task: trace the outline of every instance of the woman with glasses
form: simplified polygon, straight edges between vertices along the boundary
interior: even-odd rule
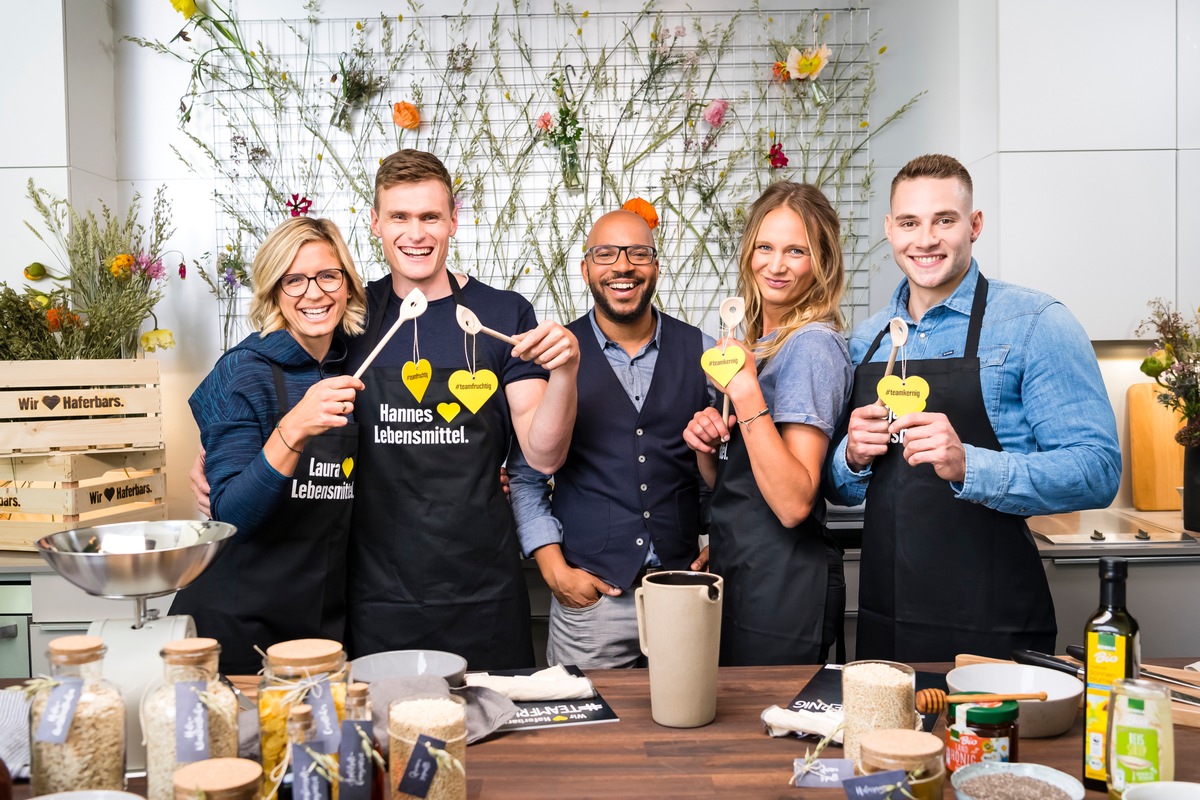
[[[849,401],[852,379],[850,358],[842,334],[839,307],[845,279],[838,217],[823,194],[813,186],[788,182],[773,183],[751,207],[740,250],[738,289],[746,304],[745,343],[728,338],[718,344],[743,351],[745,363],[724,388],[734,411],[727,420],[713,407],[696,413],[683,436],[696,453],[702,475],[712,488],[709,567],[725,579],[720,663],[732,665],[821,663],[840,638],[845,596],[840,549],[825,529],[819,478],[830,438]]]
[[[220,668],[223,673],[254,674],[262,665],[254,647],[264,649],[279,641],[301,638],[342,639],[345,619],[346,556],[357,444],[357,427],[351,420],[357,390],[364,388],[360,380],[341,373],[347,347],[337,332],[353,336],[364,329],[365,292],[340,231],[330,220],[296,217],[277,227],[260,246],[252,267],[253,294],[249,316],[257,331],[225,353],[189,400],[201,436],[213,518],[236,525],[237,534],[220,557],[201,577],[177,594],[170,613],[193,615],[199,635],[218,639],[222,646]]]

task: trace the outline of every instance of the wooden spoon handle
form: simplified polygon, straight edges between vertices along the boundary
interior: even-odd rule
[[[947,695],[947,703],[978,702],[994,702],[1014,700],[1047,700],[1047,693],[1043,691],[1034,693],[1008,693],[986,694],[955,694]]]
[[[507,335],[485,326],[480,326],[479,331],[514,346],[518,344],[518,340],[511,336]]]

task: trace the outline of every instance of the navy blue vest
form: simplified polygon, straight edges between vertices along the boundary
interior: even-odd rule
[[[555,474],[552,511],[563,527],[562,549],[567,562],[628,590],[644,562],[651,541],[665,569],[687,569],[698,553],[697,537],[701,532],[699,476],[694,452],[684,443],[682,433],[696,412],[709,404],[704,374],[699,364],[704,344],[700,330],[659,312],[662,322],[658,356],[650,388],[638,413],[600,347],[587,314],[567,326],[577,336],[582,356],[578,376],[578,411],[567,461]]]

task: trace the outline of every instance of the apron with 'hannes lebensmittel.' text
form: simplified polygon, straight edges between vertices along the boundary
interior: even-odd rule
[[[886,455],[875,458],[866,498],[855,658],[880,658],[910,663],[952,661],[960,653],[1008,659],[1015,648],[1054,652],[1056,629],[1052,598],[1036,547],[1024,518],[954,497],[956,491],[927,464],[912,467],[904,460],[902,436],[893,436]],[[907,375],[922,377],[929,385],[926,412],[945,414],[962,442],[981,449],[1003,450],[987,415],[980,382],[979,338],[985,312],[988,282],[979,274],[962,358],[906,361]],[[853,409],[875,403],[886,364],[870,361],[887,331],[886,327],[875,339],[855,373]]]
[[[428,365],[429,377],[419,401],[404,380],[404,367],[370,365],[362,377],[365,388],[356,407],[362,429],[361,444],[363,467],[359,475],[351,547],[349,650],[354,657],[381,651],[413,648],[446,650],[466,658],[470,669],[520,668],[533,665],[530,611],[512,512],[499,482],[499,469],[509,450],[508,430],[499,416],[509,411],[495,394],[472,411],[466,400],[449,391],[452,375],[472,365],[476,376],[484,369],[499,377],[503,364],[487,363],[486,348],[477,348],[479,362]],[[371,285],[369,330],[363,345],[377,343],[389,304],[398,305],[390,280]],[[416,321],[420,337],[452,336],[461,341],[462,330],[430,326],[427,313]],[[466,305],[454,276],[449,276],[453,304]]]
[[[224,674],[254,675],[262,668],[262,656],[257,652],[282,641],[305,638],[344,639],[346,612],[347,547],[355,489],[355,475],[359,435],[357,425],[352,422],[310,438],[301,453],[284,498],[272,511],[269,524],[234,539],[200,577],[176,595],[169,613],[192,615],[199,636],[215,638],[221,644],[220,671]],[[277,402],[276,423],[290,410],[282,368],[272,363]]]

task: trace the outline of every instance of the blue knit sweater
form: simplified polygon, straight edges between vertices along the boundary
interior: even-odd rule
[[[279,364],[283,370],[290,409],[316,381],[341,373],[346,350],[343,342],[336,336],[325,361],[317,362],[287,331],[279,330],[262,337],[255,332],[224,354],[188,400],[206,452],[205,472],[211,488],[210,500],[213,518],[237,526],[239,539],[251,535],[269,519],[274,506],[285,496],[288,480],[268,463],[262,449],[274,429],[278,408],[271,363]]]

